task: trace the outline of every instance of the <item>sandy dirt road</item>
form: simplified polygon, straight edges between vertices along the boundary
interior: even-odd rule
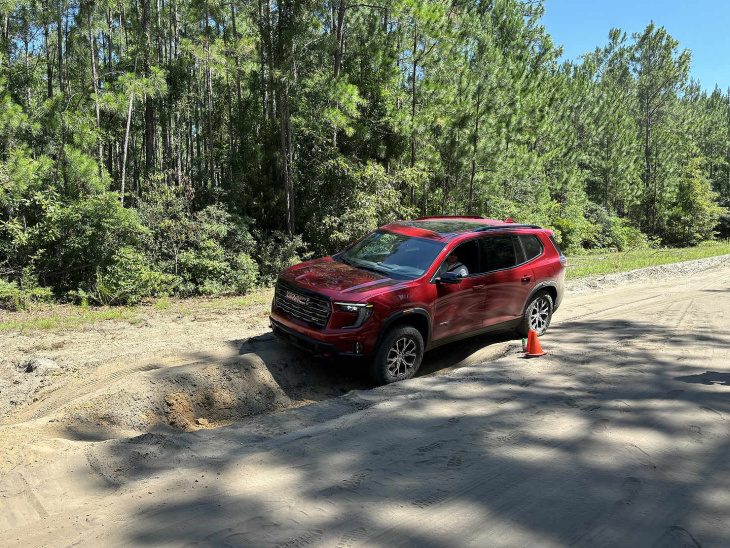
[[[182,433],[159,431],[134,437],[94,441],[48,437],[17,446],[22,457],[0,477],[0,539],[7,546],[183,546],[582,546],[717,547],[730,545],[730,267],[726,265],[655,283],[645,282],[567,296],[542,344],[550,355],[527,361],[516,352],[516,341],[501,336],[450,345],[428,358],[425,376],[387,387],[368,389],[354,384],[347,394],[283,412],[259,416],[221,428]],[[261,352],[287,352],[275,340],[263,339]],[[27,422],[5,426],[5,435],[24,433]],[[41,430],[49,416],[29,416]]]

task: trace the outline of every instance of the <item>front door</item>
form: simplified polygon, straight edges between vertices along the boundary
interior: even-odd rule
[[[483,327],[485,319],[485,302],[487,286],[487,276],[480,273],[479,249],[476,240],[470,240],[458,246],[452,253],[458,256],[458,261],[466,267],[468,273],[459,284],[437,284],[434,308],[433,340],[438,340],[454,336]]]

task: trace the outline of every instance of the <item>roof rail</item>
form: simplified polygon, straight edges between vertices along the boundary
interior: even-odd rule
[[[535,225],[521,224],[514,224],[510,223],[503,225],[492,225],[480,227],[473,230],[472,232],[480,232],[490,230],[525,228],[539,229],[543,227]]]
[[[485,219],[481,216],[463,216],[459,215],[451,216],[447,215],[445,216],[431,216],[421,217],[414,220],[417,221],[426,220],[449,219]]]

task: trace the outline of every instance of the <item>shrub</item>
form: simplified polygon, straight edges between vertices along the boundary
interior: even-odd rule
[[[419,184],[428,175],[418,170],[404,170],[395,175],[389,175],[381,165],[372,163],[363,166],[348,162],[342,158],[336,158],[325,163],[320,169],[318,178],[324,181],[322,190],[327,194],[326,200],[318,201],[314,210],[309,213],[312,222],[307,225],[306,232],[307,239],[317,254],[324,255],[341,250],[377,227],[399,219],[407,219],[417,215],[415,209],[402,205],[401,189]]]
[[[699,158],[693,158],[688,163],[685,173],[680,182],[675,202],[670,211],[668,223],[667,238],[669,242],[688,246],[696,245],[702,241],[712,239],[716,234],[715,230],[723,214],[727,213],[726,208],[720,207],[717,202],[719,195],[712,190],[711,181],[706,177]]]
[[[164,274],[150,268],[148,259],[132,247],[126,246],[119,250],[111,264],[107,267],[98,271],[94,282],[86,293],[96,302],[103,305],[130,304],[136,304],[145,298],[156,296],[166,296],[172,293],[177,282],[176,276]]]
[[[190,186],[166,182],[161,176],[149,181],[149,187],[140,201],[139,208],[140,214],[149,231],[149,235],[145,241],[145,249],[159,270],[177,278],[176,293],[183,295],[211,295],[229,292],[243,293],[253,288],[258,280],[258,268],[251,256],[257,244],[248,230],[249,220],[232,214],[220,205],[210,205],[198,213],[191,212],[194,193]]]
[[[35,303],[48,302],[53,301],[53,295],[50,288],[40,287],[37,282],[37,278],[34,273],[31,267],[24,269],[20,283],[13,281],[9,281],[0,278],[0,307],[12,311],[31,309]]]
[[[32,248],[38,250],[36,262],[41,280],[47,285],[52,285],[64,291],[90,286],[96,282],[97,272],[107,272],[119,259],[121,249],[137,248],[146,231],[135,211],[122,207],[116,192],[81,199],[70,203],[56,202],[52,203],[46,216],[40,224],[40,230],[33,234]]]
[[[283,232],[275,231],[269,234],[257,233],[258,247],[255,257],[259,265],[261,283],[272,284],[281,270],[309,258],[312,254],[306,251],[306,247],[301,236],[297,234],[291,241]]]

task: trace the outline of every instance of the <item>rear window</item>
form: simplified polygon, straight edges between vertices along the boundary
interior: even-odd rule
[[[525,255],[525,261],[529,261],[537,257],[542,254],[543,247],[538,237],[534,235],[520,235],[519,237],[522,243],[524,249]]]
[[[514,240],[510,234],[505,236],[496,236],[480,238],[482,266],[481,271],[486,272],[508,268],[516,266],[516,257],[515,246],[516,240]]]
[[[560,247],[555,239],[555,238],[552,234],[549,238],[551,242],[554,246],[559,255],[561,255],[562,257],[563,254]]]

